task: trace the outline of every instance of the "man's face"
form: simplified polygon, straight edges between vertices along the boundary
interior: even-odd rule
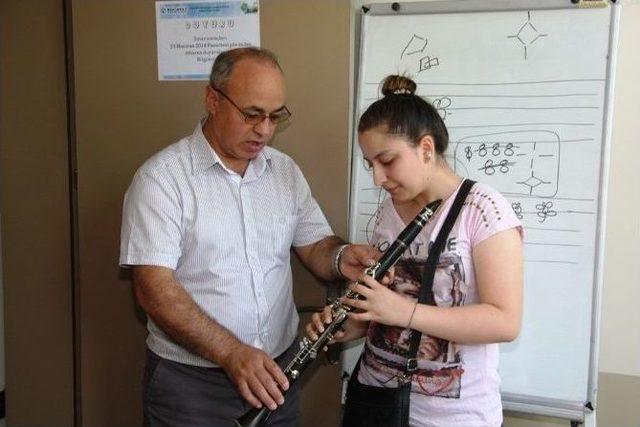
[[[273,137],[276,127],[268,118],[255,125],[246,123],[243,115],[238,109],[251,114],[269,114],[282,110],[285,105],[285,83],[281,71],[270,63],[253,59],[243,59],[236,63],[229,80],[223,88],[218,88],[236,104],[238,108],[233,105],[231,101],[210,87],[207,87],[206,102],[210,117],[205,126],[205,135],[225,165],[239,173],[243,173],[251,159],[254,159]]]

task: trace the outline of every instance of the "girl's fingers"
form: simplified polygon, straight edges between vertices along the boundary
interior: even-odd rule
[[[364,276],[363,276],[361,281],[371,289],[375,289],[382,286],[380,283],[370,276],[366,275]]]
[[[308,337],[315,341],[318,337],[318,334],[322,333],[324,330],[323,322],[320,316],[320,313],[314,313],[311,317],[311,322],[306,325],[306,330]]]
[[[394,272],[394,268],[392,267],[389,271],[388,270],[380,281],[382,285],[387,287],[393,283],[395,277]]]
[[[350,286],[350,289],[355,292],[356,292],[366,298],[370,295],[371,289],[365,285],[357,283],[355,283]]]
[[[344,304],[357,309],[361,309],[361,310],[366,308],[366,300],[355,299],[351,298],[344,298],[344,296],[341,300]]]
[[[322,314],[324,318],[324,322],[325,324],[329,324],[331,323],[333,319],[332,315],[331,308],[330,306],[326,306],[324,309]]]
[[[333,336],[333,340],[332,338],[331,343],[339,341],[339,340],[345,336],[345,332],[341,330],[338,330]]]
[[[318,336],[315,329],[314,325],[311,323],[310,323],[306,325],[305,329],[308,337],[313,341],[317,340]]]
[[[324,332],[324,323],[322,319],[321,319],[319,315],[318,316],[314,315],[314,325],[316,332],[320,333]]]
[[[371,320],[371,316],[366,312],[357,313],[355,312],[350,312],[348,316],[355,321],[369,321]]]

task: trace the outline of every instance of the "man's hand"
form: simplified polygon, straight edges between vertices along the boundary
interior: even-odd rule
[[[279,366],[263,351],[239,342],[234,344],[225,357],[220,360],[220,365],[236,385],[243,398],[256,408],[260,408],[264,405],[273,410],[284,403],[283,390],[286,391],[289,387],[289,382]]]
[[[336,330],[328,344],[332,344],[336,342],[346,342],[363,337],[366,333],[368,325],[368,322],[357,322],[350,318],[348,318],[340,330]],[[315,342],[325,330],[326,326],[331,324],[333,320],[331,306],[326,306],[321,313],[314,313],[311,317],[311,321],[305,326],[305,330],[309,339]]]
[[[358,281],[361,277],[365,269],[374,265],[382,256],[381,252],[369,245],[357,244],[346,246],[340,258],[340,272],[351,281]],[[394,277],[394,271],[392,266],[381,279],[380,283],[387,285],[393,283]]]
[[[376,249],[370,245],[356,244],[346,246],[340,257],[339,268],[341,273],[351,281],[356,281],[362,274],[365,269],[371,266],[375,265],[376,261],[380,258],[381,253]]]

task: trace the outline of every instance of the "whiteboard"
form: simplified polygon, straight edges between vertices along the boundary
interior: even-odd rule
[[[360,35],[359,69],[356,87],[355,126],[361,113],[380,96],[380,83],[388,74],[408,74],[418,85],[417,94],[431,101],[444,119],[451,138],[446,160],[458,174],[497,188],[509,201],[525,227],[525,305],[521,335],[516,341],[501,346],[500,371],[504,409],[583,420],[585,411],[596,404],[599,314],[608,159],[611,118],[612,81],[617,29],[618,6],[579,9],[569,1],[468,1],[402,3],[396,13],[388,3],[363,8]],[[373,185],[371,174],[364,167],[354,128],[349,222],[350,241],[369,242],[376,210],[387,195]],[[346,372],[350,372],[361,348],[345,350],[343,361]]]

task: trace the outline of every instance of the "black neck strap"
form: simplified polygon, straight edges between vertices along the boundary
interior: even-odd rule
[[[435,304],[433,293],[433,281],[437,265],[440,255],[443,251],[449,234],[450,233],[468,194],[475,182],[466,178],[462,184],[434,243],[430,249],[423,275],[423,278],[418,299],[418,303],[431,305]],[[411,334],[409,352],[409,358],[406,366],[408,373],[417,370],[417,360],[416,358],[422,333],[412,329]]]

